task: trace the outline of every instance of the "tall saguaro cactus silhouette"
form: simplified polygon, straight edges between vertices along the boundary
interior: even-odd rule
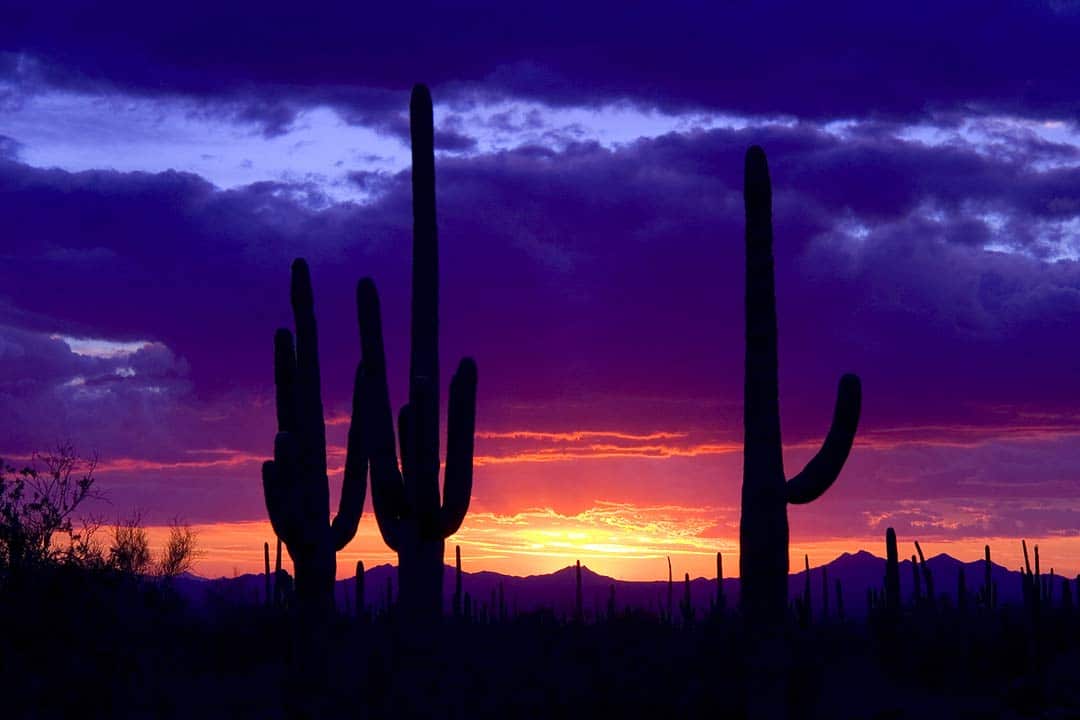
[[[886,529],[886,567],[884,579],[885,586],[886,608],[891,614],[898,614],[901,608],[900,597],[900,587],[897,539],[895,531],[891,526]]]
[[[774,271],[771,187],[765,152],[755,145],[748,150],[745,159],[744,195],[746,219],[746,342],[744,400],[744,464],[740,534],[740,567],[742,607],[749,623],[779,625],[785,617],[789,563],[787,505],[809,503],[821,496],[834,483],[851,449],[860,413],[861,387],[858,377],[848,374],[841,378],[832,424],[822,448],[799,474],[787,481],[783,467],[778,394],[777,326]]]
[[[445,539],[459,530],[467,511],[471,496],[477,372],[473,359],[463,359],[452,379],[449,394],[447,453],[442,498],[439,489],[438,257],[435,200],[432,104],[428,89],[420,84],[413,88],[410,106],[414,232],[412,280],[411,355],[408,402],[399,413],[400,469],[395,448],[393,422],[388,390],[378,297],[373,281],[364,278],[356,290],[362,348],[361,393],[371,470],[373,508],[382,537],[399,558],[399,607],[413,619],[436,619],[441,613]]]
[[[262,470],[265,501],[273,529],[286,546],[294,562],[297,603],[304,609],[334,612],[333,590],[336,571],[336,555],[355,535],[365,501],[367,461],[360,442],[359,413],[354,397],[352,424],[349,431],[343,484],[338,513],[331,524],[329,517],[329,491],[327,473],[325,428],[322,408],[316,327],[312,286],[308,266],[304,260],[296,259],[291,268],[291,300],[296,328],[296,342],[288,329],[278,329],[274,338],[276,401],[279,431],[275,438],[274,459],[264,463]]]

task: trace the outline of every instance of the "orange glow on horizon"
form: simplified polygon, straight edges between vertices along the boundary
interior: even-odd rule
[[[688,518],[684,525],[671,520],[628,522],[622,505],[600,505],[576,516],[560,516],[547,509],[506,516],[479,513],[466,519],[467,527],[447,541],[446,564],[452,564],[454,544],[461,545],[465,572],[491,571],[518,576],[549,573],[574,564],[577,559],[596,573],[626,580],[658,580],[667,578],[666,557],[671,557],[676,576],[715,577],[715,552],[723,552],[725,577],[738,577],[737,526],[729,537],[702,537],[702,523]],[[271,564],[274,560],[275,538],[267,521],[194,525],[202,554],[194,572],[208,578],[263,572],[263,542],[271,542]],[[990,544],[994,562],[1014,571],[1024,562],[1019,538],[994,537],[953,540],[919,539],[928,558],[943,552],[967,562],[983,558],[983,544]],[[826,564],[844,553],[866,550],[879,557],[884,557],[884,536],[802,540],[793,536],[790,548],[790,566],[793,573],[803,569],[803,555],[809,555],[811,568]],[[396,557],[383,543],[374,522],[363,521],[355,539],[338,556],[338,578],[351,577],[358,559],[369,568],[384,564],[396,564]],[[1027,537],[1029,549],[1038,543],[1044,570],[1071,577],[1080,571],[1080,536],[1076,537]],[[149,527],[152,547],[160,548],[168,534],[168,527]],[[914,554],[913,538],[899,537],[901,561]],[[283,552],[284,567],[293,571],[287,552]]]

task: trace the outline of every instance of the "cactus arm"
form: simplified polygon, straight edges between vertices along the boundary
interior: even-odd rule
[[[270,460],[264,462],[262,466],[262,476],[264,495],[270,521],[275,534],[280,538],[291,534],[292,523],[287,511],[288,506],[287,497],[281,484],[281,479],[277,473],[274,461]]]
[[[291,547],[295,547],[302,532],[303,522],[300,512],[300,505],[297,499],[299,488],[297,487],[299,458],[295,439],[289,432],[279,432],[275,438],[274,460],[265,462],[262,468],[264,495],[270,520],[275,533]]]
[[[377,524],[384,541],[392,551],[397,552],[401,546],[402,518],[406,509],[403,484],[394,447],[392,428],[388,433],[384,430],[372,434],[377,438],[375,447],[369,449],[369,460],[372,504]],[[377,414],[369,408],[364,415],[371,416]],[[365,377],[365,386],[370,384],[370,379]]]
[[[378,295],[374,282],[366,277],[357,286],[357,311],[362,350],[359,389],[359,398],[366,445],[364,452],[368,458],[371,478],[372,505],[381,534],[387,545],[396,552],[400,546],[400,518],[405,509],[404,488],[396,454],[392,412],[390,407]]]
[[[303,465],[313,478],[323,478],[326,474],[325,433],[321,395],[316,326],[312,286],[309,269],[305,261],[298,258],[292,263],[291,300],[296,328],[296,392],[298,416],[301,421],[304,433],[298,438]],[[328,488],[323,494],[328,496]]]
[[[332,523],[331,528],[335,550],[340,551],[355,535],[362,513],[366,492],[368,459],[362,442],[363,434],[361,387],[363,380],[363,372],[362,365],[358,365],[355,378],[352,405],[352,415],[347,441],[347,451],[344,471],[342,493],[340,498],[338,512]]]
[[[787,501],[792,504],[804,504],[816,500],[831,486],[838,476],[851,450],[858,423],[861,407],[861,386],[858,376],[846,373],[840,380],[832,424],[821,449],[799,474],[786,483]]]
[[[441,530],[443,537],[450,537],[460,528],[468,509],[471,497],[473,461],[477,378],[477,366],[471,358],[464,358],[451,381],[449,395],[447,452],[443,498],[441,513]]]

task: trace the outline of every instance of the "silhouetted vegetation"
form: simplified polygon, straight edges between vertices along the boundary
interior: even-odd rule
[[[676,712],[723,717],[755,717],[744,694],[754,668],[745,661],[757,639],[738,611],[694,613],[686,573],[678,623],[620,602],[605,581],[606,606],[576,613],[576,564],[565,578],[566,612],[553,608],[518,612],[501,580],[474,611],[469,596],[489,591],[473,576],[463,576],[463,611],[431,629],[425,686],[417,688],[412,646],[400,640],[410,627],[393,597],[373,601],[358,590],[350,613],[341,594],[324,643],[322,712],[363,717],[505,717],[667,716]],[[119,573],[57,564],[40,567],[19,590],[0,593],[0,686],[11,718],[86,716],[244,717],[281,718],[291,713],[295,614],[288,606],[263,604],[261,576],[223,581],[198,605],[170,584],[125,582]],[[1034,596],[995,608],[942,593],[932,607],[923,596],[905,596],[895,613],[883,606],[852,620],[841,612],[815,613],[804,623],[800,607],[807,580],[792,577],[793,601],[786,606],[783,629],[789,660],[783,703],[793,718],[1070,716],[1080,710],[1080,697],[1072,680],[1080,645],[1080,615],[1072,597],[1056,589],[1040,598],[1040,613],[1033,612]],[[886,561],[881,560],[876,590],[883,592]],[[1052,589],[1038,577],[1032,565],[1032,584]]]
[[[0,460],[0,578],[42,565],[55,563],[88,564],[97,562],[100,555],[93,537],[98,527],[95,523],[75,524],[75,513],[87,500],[97,497],[94,474],[97,458],[81,459],[70,443],[60,443],[52,452],[34,453],[30,463],[19,468]]]

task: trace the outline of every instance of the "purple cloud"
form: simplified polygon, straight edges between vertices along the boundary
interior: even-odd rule
[[[1077,216],[1074,152],[1007,136],[998,151],[962,144],[931,147],[872,127],[850,138],[804,124],[671,134],[611,149],[590,142],[439,159],[444,368],[464,353],[476,356],[483,372],[480,406],[483,429],[596,429],[693,431],[713,442],[739,439],[742,383],[742,153],[751,142],[767,147],[774,179],[784,436],[791,444],[820,436],[827,425],[837,378],[846,370],[863,374],[866,445],[852,458],[851,475],[817,517],[840,521],[855,508],[879,514],[902,499],[941,501],[958,494],[1067,493],[1063,486],[1025,488],[1025,477],[1066,477],[1077,461],[1055,442],[1075,428],[1080,384],[1065,358],[1077,353],[1071,330],[1080,318],[1080,268],[1074,259],[1049,260],[1073,248],[1067,229]],[[290,323],[287,295],[288,262],[296,255],[308,257],[314,276],[327,410],[345,412],[358,348],[352,294],[357,278],[373,275],[381,291],[394,401],[404,400],[410,217],[408,173],[354,176],[373,195],[369,204],[334,203],[311,184],[259,183],[223,192],[195,175],[45,170],[0,160],[0,211],[7,241],[0,270],[1,409],[13,453],[47,445],[62,431],[110,455],[156,461],[124,494],[198,512],[210,496],[231,519],[260,516],[258,485],[242,466],[222,465],[217,450],[260,457],[273,435],[271,349],[273,328]],[[641,501],[655,499],[657,474],[679,468],[663,491],[679,502],[734,501],[737,454],[662,461],[613,460],[598,472],[584,467],[570,473],[588,493],[624,491]],[[566,496],[567,470],[491,466],[477,470],[484,503],[507,503],[528,487],[531,499]],[[1058,427],[1046,458],[1002,444],[1013,428],[1044,424],[1048,415]],[[124,357],[81,356],[54,335],[148,344]],[[916,438],[946,447],[889,447],[888,432],[913,426]],[[984,427],[989,438],[972,451],[953,441],[958,426]],[[577,507],[596,498],[576,495],[561,500]],[[791,449],[793,466],[808,451]]]

